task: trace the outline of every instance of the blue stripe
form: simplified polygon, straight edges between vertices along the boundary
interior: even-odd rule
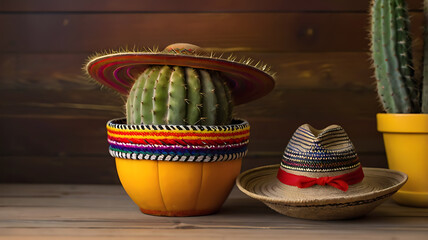
[[[333,161],[338,161],[338,162],[342,161],[346,161],[357,158],[357,154],[351,154],[343,156],[337,157],[339,156],[298,156],[294,155],[292,156],[285,154],[281,157],[283,157],[283,160],[291,162],[305,162],[303,161],[314,162]]]
[[[168,150],[164,150],[145,148],[135,148],[131,147],[115,146],[111,145],[110,148],[111,150],[130,153],[140,153],[153,154],[158,155],[156,154],[175,155],[203,155],[226,154],[230,154],[243,152],[247,150],[247,146],[236,148],[231,148],[224,150],[209,149],[197,150],[180,149]]]
[[[357,163],[350,165],[333,167],[331,168],[327,168],[309,167],[298,167],[292,166],[292,168],[288,166],[281,163],[281,167],[295,171],[304,172],[308,172],[312,171],[317,172],[334,172],[340,170],[345,170],[360,166],[362,164]]]

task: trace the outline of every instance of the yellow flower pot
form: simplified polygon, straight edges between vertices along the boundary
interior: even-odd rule
[[[229,194],[234,185],[235,179],[240,173],[242,158],[246,155],[249,138],[249,123],[243,120],[234,120],[231,125],[221,126],[156,125],[127,125],[125,119],[110,120],[107,125],[108,139],[110,146],[110,153],[116,160],[116,165],[119,178],[125,190],[130,197],[138,206],[143,213],[154,215],[169,216],[191,216],[211,214],[219,210]]]
[[[378,131],[383,133],[384,141],[389,168],[400,171],[408,174],[408,182],[392,197],[396,202],[400,204],[417,207],[428,207],[428,114],[383,114],[377,114],[377,127]]]
[[[212,214],[219,210],[229,194],[234,184],[235,179],[240,173],[242,159],[222,162],[207,162],[203,163],[191,162],[176,162],[143,160],[139,161],[128,159],[116,158],[117,171],[123,187],[130,197],[138,206],[142,212],[151,215],[174,216],[191,216]]]

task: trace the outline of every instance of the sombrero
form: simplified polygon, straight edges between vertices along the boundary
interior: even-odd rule
[[[260,62],[253,64],[253,60],[250,59],[238,61],[233,57],[226,58],[218,57],[192,44],[177,43],[168,46],[162,51],[129,51],[127,50],[116,52],[100,54],[90,57],[84,68],[89,75],[100,83],[126,95],[129,91],[137,77],[150,65],[170,65],[205,69],[218,71],[222,73],[231,87],[233,98],[236,105],[248,102],[264,96],[270,92],[274,86],[274,78],[267,65],[261,64]]]
[[[367,214],[393,194],[407,181],[407,175],[401,172],[387,169],[362,167],[354,147],[343,128],[337,125],[332,125],[320,131],[305,123],[297,129],[285,149],[281,164],[255,168],[242,173],[236,180],[237,185],[241,191],[253,198],[260,200],[275,211],[288,216],[299,218],[319,220],[328,220],[354,218]]]

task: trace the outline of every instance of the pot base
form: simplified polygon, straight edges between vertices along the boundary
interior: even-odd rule
[[[393,195],[393,200],[399,204],[414,207],[428,207],[428,193],[419,192],[403,191],[399,190],[396,194]]]
[[[196,216],[208,215],[213,214],[219,211],[219,209],[211,210],[197,210],[177,211],[160,211],[156,210],[144,209],[140,208],[140,211],[145,214],[157,216],[177,217],[181,217]]]

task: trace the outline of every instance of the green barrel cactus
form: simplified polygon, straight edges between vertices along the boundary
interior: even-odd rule
[[[127,99],[126,107],[127,123],[132,124],[195,125],[223,125],[230,124],[232,117],[232,107],[233,109],[231,90],[219,72],[186,67],[172,66],[151,66],[144,71],[138,78],[131,89]]]
[[[415,77],[412,58],[411,39],[409,32],[409,17],[405,0],[373,0],[371,10],[371,49],[377,83],[377,88],[379,97],[382,104],[387,113],[418,113],[423,112],[428,113],[428,96],[427,92],[428,78],[427,74],[424,74],[424,79],[418,81]],[[427,64],[427,58],[424,62],[425,69]],[[427,45],[427,36],[425,35],[425,41]],[[422,89],[424,84],[424,94]],[[425,18],[427,14],[425,10]]]

